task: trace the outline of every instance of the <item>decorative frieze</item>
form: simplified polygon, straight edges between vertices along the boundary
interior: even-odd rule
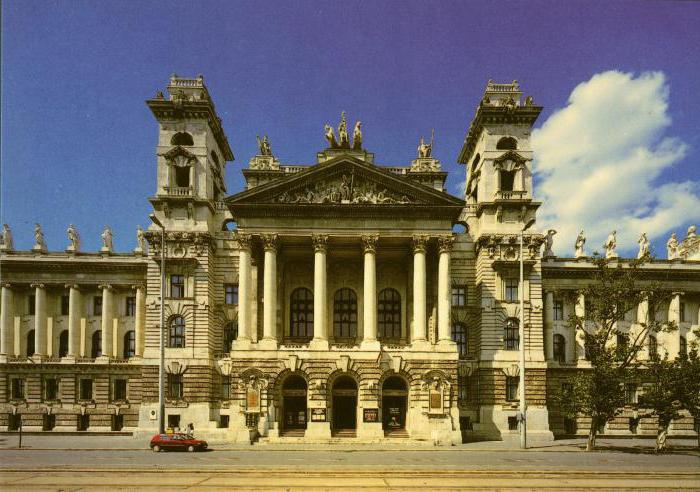
[[[339,177],[310,184],[301,190],[287,191],[281,194],[276,200],[281,203],[311,203],[322,204],[326,203],[347,204],[400,204],[417,203],[417,200],[413,199],[406,195],[388,189],[375,182],[360,179],[356,176],[349,174],[344,174]]]

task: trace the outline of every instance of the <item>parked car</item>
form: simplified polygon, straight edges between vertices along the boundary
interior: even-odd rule
[[[186,450],[190,452],[198,450],[206,450],[208,445],[206,441],[195,439],[191,436],[181,433],[175,433],[173,434],[158,434],[153,437],[150,442],[150,447],[154,452],[158,452],[162,450]]]

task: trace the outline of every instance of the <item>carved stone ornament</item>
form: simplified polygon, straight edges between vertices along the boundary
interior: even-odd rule
[[[675,232],[673,232],[671,236],[668,240],[666,245],[667,247],[667,260],[675,260],[678,256],[678,251],[679,243]]]
[[[586,240],[584,233],[584,230],[581,230],[578,235],[575,244],[575,258],[583,258],[586,256],[584,251],[584,247]]]
[[[691,225],[688,229],[686,237],[680,244],[677,251],[677,257],[687,260],[700,260],[700,237],[696,233],[696,225]]]
[[[429,236],[421,234],[419,235],[412,235],[412,242],[413,252],[416,253],[420,252],[425,253],[427,248],[427,245],[429,240]]]
[[[368,253],[376,253],[376,246],[379,238],[379,234],[368,234],[366,235],[362,235],[361,237],[363,248],[363,252]]]
[[[617,231],[613,230],[606,240],[603,246],[605,250],[605,258],[610,259],[619,257],[616,251],[617,242],[616,237],[616,232]]]
[[[441,170],[441,165],[439,160],[428,157],[419,157],[411,162],[410,172],[437,172]]]
[[[236,235],[236,240],[238,243],[240,249],[245,249],[250,250],[252,247],[252,236],[246,233],[238,232]]]
[[[325,252],[327,248],[327,244],[329,236],[322,234],[313,234],[311,237],[314,248],[314,251],[319,252]]]
[[[40,224],[36,223],[34,229],[34,233],[35,243],[32,249],[35,251],[46,252],[47,248],[42,229]]]
[[[265,251],[271,251],[276,252],[278,248],[279,244],[279,239],[278,234],[262,234],[261,237]]]
[[[440,253],[448,253],[452,251],[455,239],[453,235],[444,235],[442,236],[438,236],[437,241],[438,239],[438,248]]]
[[[4,224],[2,229],[2,233],[0,243],[0,250],[5,251],[13,251],[14,247],[12,233],[10,228],[8,224]]]
[[[557,231],[553,229],[549,229],[545,238],[545,246],[543,254],[543,258],[554,257],[555,255],[553,251],[554,235],[556,235]]]
[[[415,203],[417,202],[406,195],[393,192],[380,186],[376,183],[368,181],[361,181],[348,174],[339,177],[311,184],[299,190],[283,192],[276,200],[281,203],[309,203],[322,204],[326,203],[347,204],[398,204]]]
[[[75,252],[80,252],[80,237],[78,233],[77,229],[74,224],[70,224],[66,232],[68,236],[70,244],[66,249],[66,251]]]
[[[196,156],[183,147],[178,145],[174,147],[166,153],[161,154],[168,162],[171,165],[178,167],[186,167],[194,165],[197,161]]]
[[[249,168],[253,170],[280,170],[280,162],[272,155],[268,156],[260,155],[252,158],[249,163]]]

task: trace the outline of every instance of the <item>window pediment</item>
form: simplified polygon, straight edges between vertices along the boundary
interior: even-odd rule
[[[494,166],[496,170],[512,171],[520,169],[525,165],[526,159],[515,151],[507,151],[502,155],[494,160]]]
[[[178,145],[174,147],[166,153],[162,154],[169,163],[177,167],[185,167],[193,165],[197,161],[196,156],[183,147]]]

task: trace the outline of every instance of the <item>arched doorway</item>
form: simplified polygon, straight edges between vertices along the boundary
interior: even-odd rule
[[[403,378],[396,376],[391,376],[385,380],[382,386],[382,421],[384,432],[388,435],[394,433],[401,434],[405,434],[406,415],[408,396],[408,390],[406,382]]]
[[[354,433],[357,427],[357,403],[358,389],[356,381],[348,376],[344,375],[335,379],[332,388],[332,430],[337,434],[344,435]]]
[[[303,377],[296,375],[291,375],[283,381],[282,392],[283,406],[282,413],[283,417],[282,424],[282,428],[286,431],[302,430],[306,429],[307,419],[307,384]]]

